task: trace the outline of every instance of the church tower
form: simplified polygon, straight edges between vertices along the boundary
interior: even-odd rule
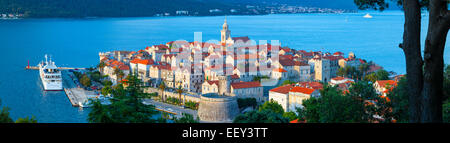
[[[230,85],[231,77],[228,75],[223,75],[218,77],[219,81],[218,89],[219,95],[228,95],[230,92]]]
[[[228,27],[227,21],[225,16],[225,20],[223,25],[223,29],[221,31],[221,43],[224,44],[225,44],[228,39],[231,38],[230,34],[231,32]]]

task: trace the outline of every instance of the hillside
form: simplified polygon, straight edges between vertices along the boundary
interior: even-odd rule
[[[159,14],[165,14],[176,15],[176,11],[189,11],[189,15],[221,15],[228,14],[226,15],[239,14],[252,14],[239,7],[218,2],[194,0],[0,0],[0,13],[23,13],[27,17],[129,17],[152,16]],[[220,9],[221,11],[210,13],[211,9]],[[238,12],[231,13],[230,9],[234,9]]]

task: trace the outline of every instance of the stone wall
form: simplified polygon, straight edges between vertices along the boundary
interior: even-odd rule
[[[191,101],[196,102],[200,102],[200,95],[193,95],[193,93],[188,93],[188,95],[187,93],[185,97],[182,93],[181,97],[183,101],[184,99],[185,98],[186,98],[186,102]],[[155,92],[159,95],[161,93],[161,89],[157,88],[153,88],[149,87],[144,90],[145,93],[155,93]],[[166,91],[165,90],[163,94],[168,98],[168,97],[177,98],[178,100],[179,96],[178,93],[174,92]]]
[[[236,97],[226,96],[219,96],[216,94],[206,94],[201,96],[201,100],[199,106],[198,113],[198,117],[199,117],[201,121],[206,122],[226,122],[224,123],[231,122],[239,113],[239,109],[237,103]]]

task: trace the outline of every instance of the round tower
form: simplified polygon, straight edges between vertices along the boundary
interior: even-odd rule
[[[239,109],[237,103],[236,97],[230,96],[220,96],[214,93],[209,93],[211,94],[205,94],[200,96],[200,102],[198,111],[198,115],[199,119],[203,122],[232,122],[232,121],[239,113]]]

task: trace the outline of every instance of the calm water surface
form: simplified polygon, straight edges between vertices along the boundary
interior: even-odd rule
[[[63,92],[44,92],[38,76],[38,72],[23,70],[29,59],[31,65],[35,65],[42,59],[44,54],[50,54],[58,66],[83,67],[94,66],[99,62],[98,52],[116,50],[139,50],[155,44],[162,44],[170,41],[182,39],[192,41],[194,32],[203,32],[203,40],[219,40],[224,17],[167,17],[165,18],[119,18],[97,19],[44,19],[0,20],[0,48],[3,53],[0,57],[2,70],[0,71],[0,97],[3,106],[8,106],[14,119],[21,117],[33,115],[41,122],[86,122],[87,115],[89,110],[72,107],[69,101]],[[363,19],[365,13],[351,14],[307,14],[285,15],[247,16],[228,16],[228,22],[232,36],[248,36],[254,40],[280,40],[283,46],[288,46],[295,49],[332,52],[341,51],[345,53],[354,52],[357,56],[377,63],[389,70],[399,73],[405,73],[405,63],[403,51],[397,48],[402,39],[404,15],[399,11],[389,11],[384,13],[372,12],[373,19]],[[423,23],[422,42],[425,38],[428,18],[424,16]],[[446,63],[449,63],[450,56],[447,43],[445,57]]]

